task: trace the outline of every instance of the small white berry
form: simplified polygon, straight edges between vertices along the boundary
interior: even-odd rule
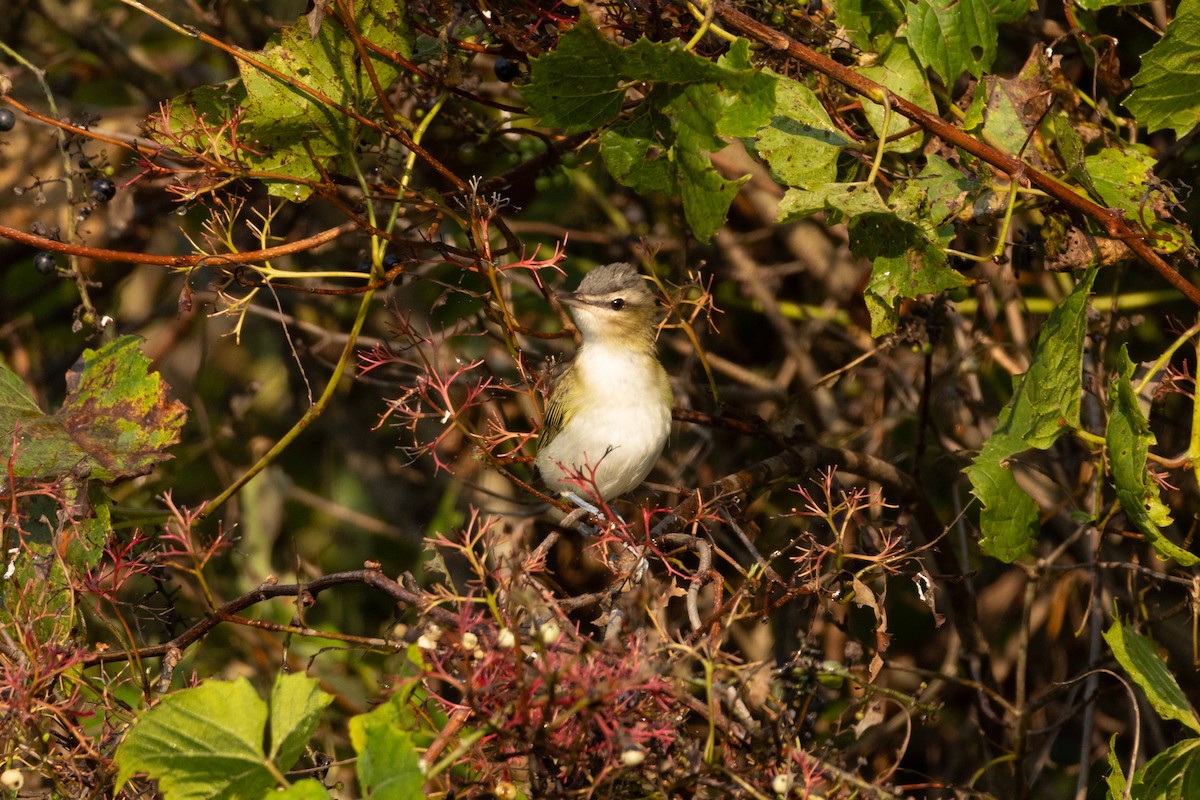
[[[558,640],[561,635],[561,629],[557,622],[550,620],[542,625],[539,629],[538,634],[540,640],[543,644],[548,645],[552,644]]]
[[[22,771],[15,769],[6,769],[0,775],[0,785],[6,790],[14,792],[20,791],[24,784],[24,777]]]

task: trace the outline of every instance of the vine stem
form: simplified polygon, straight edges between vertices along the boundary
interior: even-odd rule
[[[197,519],[205,519],[265,468],[284,450],[314,421],[321,415],[336,392],[347,367],[356,352],[358,338],[367,317],[375,291],[373,287],[363,294],[355,320],[334,370],[321,396],[277,443],[242,475],[204,506]]]
[[[1130,225],[1120,212],[1103,207],[1076,192],[1049,174],[1039,170],[1016,156],[974,138],[944,119],[891,92],[884,86],[871,80],[733,8],[726,0],[716,0],[716,14],[730,26],[754,40],[787,54],[790,58],[828,77],[877,104],[887,105],[934,135],[1003,171],[1014,180],[1036,187],[1069,208],[1098,222],[1110,237],[1122,242],[1192,303],[1200,308],[1200,290],[1176,270],[1146,244],[1147,234]]]
[[[71,205],[75,197],[75,185],[70,154],[67,148],[67,139],[61,129],[55,132],[63,162],[63,179],[68,202],[61,216],[66,229],[68,242],[74,242],[77,237],[76,217]],[[80,268],[76,257],[70,253],[70,272],[79,294],[84,317],[90,318],[92,322],[104,335],[106,340],[112,338],[114,334],[113,328],[99,321],[99,316],[90,295],[88,282]],[[32,73],[41,87],[53,116],[58,117],[59,111],[52,91],[46,80],[45,71],[37,67],[0,40],[0,52],[4,52]]]

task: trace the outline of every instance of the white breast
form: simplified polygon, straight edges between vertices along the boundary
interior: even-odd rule
[[[577,409],[570,421],[538,455],[537,466],[545,482],[556,491],[580,491],[580,486],[570,480],[571,473],[581,473],[588,482],[594,474],[595,492],[589,482],[583,485],[583,495],[598,494],[607,500],[630,491],[644,480],[660,454],[669,434],[670,422],[670,395],[663,392],[667,377],[657,359],[597,341],[582,348],[573,365],[585,387],[584,395],[589,400]]]

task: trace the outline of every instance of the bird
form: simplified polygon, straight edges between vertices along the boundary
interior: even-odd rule
[[[534,464],[545,486],[594,513],[597,509],[580,495],[581,491],[593,501],[605,502],[624,495],[642,483],[654,465],[669,437],[673,397],[668,377],[657,355],[655,298],[636,268],[627,263],[613,263],[590,270],[574,292],[558,294],[559,300],[569,308],[583,341],[552,387]]]

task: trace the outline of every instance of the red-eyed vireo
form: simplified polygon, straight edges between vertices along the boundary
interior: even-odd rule
[[[667,376],[658,358],[655,335],[656,306],[654,296],[633,265],[616,263],[590,270],[575,292],[557,295],[568,306],[582,337],[582,344],[553,387],[539,438],[536,468],[549,489],[576,499],[609,500],[632,490],[644,480],[664,447],[670,430],[672,395]]]

